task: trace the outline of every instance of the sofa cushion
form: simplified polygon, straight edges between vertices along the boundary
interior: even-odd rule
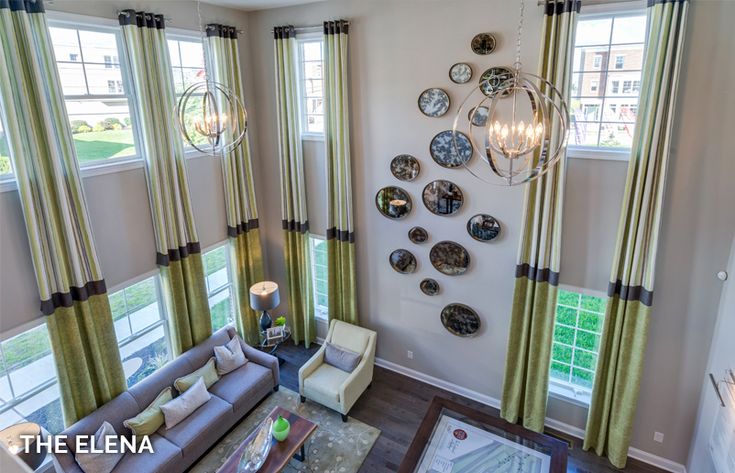
[[[355,369],[362,359],[362,354],[347,349],[325,341],[326,345],[324,356],[324,363],[335,367],[343,371],[350,373]]]
[[[123,421],[124,426],[130,430],[135,436],[151,435],[161,427],[164,423],[164,417],[160,407],[173,399],[172,391],[172,387],[166,387],[154,400],[151,404],[147,406],[144,410],[134,417]]]
[[[168,440],[181,449],[184,457],[190,457],[192,453],[198,451],[203,444],[207,448],[213,445],[218,439],[220,435],[236,422],[233,415],[232,405],[216,396],[211,396],[210,400],[199,408],[182,422],[170,429],[163,427],[158,432]]]
[[[339,394],[340,388],[350,374],[330,365],[322,364],[308,377],[304,381],[304,389],[309,392],[316,393],[319,399],[313,399],[317,401],[323,399],[338,403],[339,401]]]
[[[200,407],[208,402],[211,397],[205,386],[204,379],[200,377],[193,385],[182,394],[176,398],[160,406],[163,413],[165,421],[166,429],[170,429],[181,422],[188,417]]]
[[[85,453],[77,453],[75,459],[81,468],[86,473],[110,473],[123,457],[124,453],[119,451],[107,453],[102,452],[100,453],[90,451]],[[104,421],[94,435],[95,449],[103,450],[106,443],[106,438],[109,437],[117,438],[117,433],[109,422]],[[87,449],[92,450],[91,445],[87,444]],[[113,444],[119,445],[116,439]]]
[[[219,382],[213,385],[209,392],[233,405],[234,412],[239,411],[244,403],[252,401],[256,402],[260,399],[252,399],[260,390],[260,386],[265,386],[266,391],[273,387],[274,383],[271,370],[255,363],[246,363],[246,364],[222,377]]]
[[[184,471],[179,465],[183,457],[181,449],[168,440],[157,434],[149,436],[154,453],[150,453],[146,451],[139,453],[126,452],[124,456],[114,469],[112,473],[169,473],[173,471]]]
[[[198,379],[203,379],[206,389],[208,389],[220,379],[215,366],[215,358],[211,357],[205,364],[194,371],[184,376],[178,378],[174,381],[174,385],[179,392],[179,393],[183,393],[195,384]]]
[[[140,409],[136,401],[129,392],[125,392],[108,402],[98,409],[80,420],[62,432],[66,437],[65,441],[71,452],[76,453],[76,443],[75,439],[77,435],[94,435],[105,420],[111,424],[115,431],[121,433],[125,431],[123,424],[124,419],[136,416]]]
[[[244,353],[238,336],[231,339],[229,342],[222,346],[218,346],[214,348],[214,352],[216,361],[217,374],[224,375],[242,366],[248,361]]]
[[[231,338],[227,331],[227,327],[224,327],[216,332],[211,336],[200,344],[193,347],[181,355],[181,358],[187,359],[195,369],[204,365],[210,358],[214,356],[214,347],[223,345],[230,341]]]
[[[139,405],[138,412],[142,411],[145,407],[151,404],[156,397],[160,394],[162,390],[173,385],[174,380],[190,373],[201,365],[192,366],[186,358],[182,357],[178,357],[165,365],[127,390],[135,399]],[[124,419],[133,416],[128,416],[123,418]]]

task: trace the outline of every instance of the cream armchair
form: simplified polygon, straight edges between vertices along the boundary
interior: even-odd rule
[[[331,320],[330,327],[325,341],[337,346],[362,354],[362,358],[356,368],[350,373],[324,363],[324,355],[326,348],[326,343],[299,369],[299,389],[302,403],[307,398],[341,413],[342,420],[346,422],[348,412],[363,392],[368,388],[372,381],[377,336],[376,332],[337,320]]]

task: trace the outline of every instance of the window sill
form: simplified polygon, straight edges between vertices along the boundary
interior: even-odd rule
[[[605,149],[593,147],[576,147],[568,147],[567,152],[567,157],[575,159],[592,159],[601,160],[622,161],[626,162],[630,160],[630,150],[628,149],[619,150],[615,149]]]
[[[591,392],[565,385],[555,383],[553,380],[549,384],[549,396],[584,408],[589,408],[591,397]]]
[[[324,134],[316,133],[302,133],[301,136],[302,141],[318,141],[323,142],[325,139]]]

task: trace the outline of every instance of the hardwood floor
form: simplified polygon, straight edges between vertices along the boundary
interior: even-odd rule
[[[360,473],[379,473],[396,471],[433,397],[439,395],[494,415],[499,415],[497,410],[480,403],[376,366],[372,387],[365,392],[350,412],[350,416],[381,430],[380,436],[360,469]],[[625,471],[631,473],[662,473],[665,471],[629,458],[627,467],[622,471],[613,467],[605,459],[581,450],[581,440],[550,431],[566,440],[570,440],[572,445],[569,452],[568,473],[589,473]],[[314,345],[307,350],[302,346],[287,345],[279,348],[277,354],[286,361],[281,367],[281,385],[298,392],[298,369],[319,347]]]

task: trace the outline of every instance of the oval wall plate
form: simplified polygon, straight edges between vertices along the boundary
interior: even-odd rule
[[[445,130],[434,136],[430,144],[430,154],[433,160],[442,167],[449,168],[457,168],[469,162],[473,154],[473,146],[468,136],[462,132],[456,131],[456,144],[453,130]]]
[[[472,67],[466,63],[456,63],[451,66],[449,72],[449,76],[451,81],[457,84],[463,84],[468,82],[471,80],[473,73]]]
[[[393,158],[390,165],[391,172],[398,180],[409,182],[414,180],[420,174],[420,165],[418,160],[414,156],[407,154],[400,154]]]
[[[494,35],[490,33],[480,33],[475,35],[471,41],[471,48],[474,53],[480,55],[487,55],[492,53],[495,49],[497,45],[496,39]]]
[[[441,117],[448,112],[450,105],[450,100],[448,95],[442,88],[430,88],[423,91],[420,95],[418,101],[418,107],[423,114],[429,117]]]
[[[446,275],[455,276],[463,274],[468,270],[471,260],[468,252],[463,246],[457,243],[449,241],[442,241],[433,246],[430,252],[430,261],[433,266],[438,271]]]
[[[400,187],[392,186],[388,186],[379,190],[375,198],[376,206],[382,215],[388,218],[396,220],[404,218],[409,215],[412,209],[412,202],[408,193]]]
[[[441,313],[441,321],[444,327],[451,333],[457,336],[464,337],[470,337],[476,335],[480,329],[481,325],[481,320],[479,316],[473,309],[466,305],[458,303],[454,303],[446,306]]]
[[[389,262],[392,268],[399,273],[406,274],[415,273],[417,266],[417,261],[414,255],[410,251],[403,249],[396,249],[389,256]]]

